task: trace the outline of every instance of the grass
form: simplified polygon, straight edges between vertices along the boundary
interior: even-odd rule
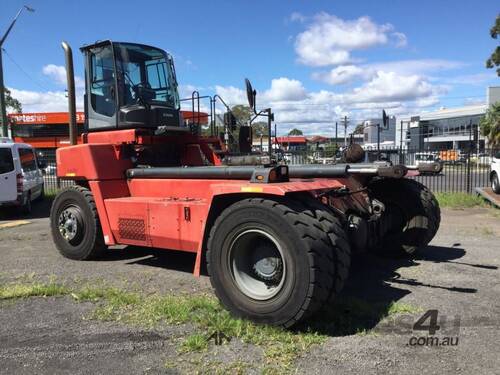
[[[331,312],[322,314],[322,318],[310,321],[307,326],[303,326],[293,330],[255,324],[249,321],[232,317],[212,295],[145,295],[104,285],[87,285],[77,288],[69,288],[52,280],[47,283],[29,282],[0,285],[0,299],[26,298],[32,296],[56,296],[69,295],[77,302],[91,302],[97,305],[90,318],[108,321],[115,321],[152,328],[160,324],[171,324],[175,325],[188,324],[195,330],[180,342],[178,349],[180,354],[206,352],[212,344],[212,339],[217,336],[222,338],[222,345],[235,338],[258,347],[263,351],[264,362],[260,364],[264,373],[284,373],[292,371],[294,361],[309,350],[311,346],[323,343],[331,335],[367,334],[382,319],[397,314],[419,312],[418,308],[401,302],[383,303],[375,303],[353,298],[338,300]],[[244,368],[244,364],[238,363],[229,371],[240,372]],[[214,363],[216,372],[225,370]]]
[[[208,341],[206,336],[199,333],[194,333],[185,338],[180,347],[180,352],[198,352],[206,350],[208,347]]]
[[[24,298],[37,296],[42,297],[56,296],[60,296],[65,295],[69,293],[69,289],[63,285],[59,284],[54,281],[50,281],[49,283],[39,283],[37,282],[29,284],[10,284],[0,285],[0,300],[5,300],[19,298]]]
[[[445,207],[455,209],[463,209],[475,207],[487,207],[487,205],[482,197],[477,195],[459,192],[453,193],[447,193],[439,192],[435,194],[437,200],[438,200],[440,207]]]

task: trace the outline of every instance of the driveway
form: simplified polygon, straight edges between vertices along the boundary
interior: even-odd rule
[[[442,225],[435,239],[413,259],[385,259],[369,254],[358,255],[354,260],[349,280],[339,300],[358,302],[346,306],[341,312],[357,329],[342,331],[328,324],[312,325],[324,339],[296,354],[288,371],[302,373],[332,373],[345,374],[498,373],[500,366],[500,272],[500,214],[484,207],[464,210],[443,210]],[[219,346],[211,342],[206,350],[185,353],[179,350],[179,342],[194,329],[192,324],[163,324],[151,328],[115,321],[104,321],[91,318],[96,303],[89,302],[76,303],[70,295],[55,297],[31,297],[0,301],[0,373],[15,374],[90,374],[227,372],[258,373],[272,367],[272,355],[258,345],[246,343],[236,338]],[[137,291],[145,295],[158,294],[212,294],[208,277],[193,278],[194,257],[189,254],[134,248],[114,248],[103,260],[83,262],[70,261],[60,256],[52,243],[48,227],[48,203],[39,203],[31,217],[3,216],[0,220],[0,285],[44,281],[54,278],[62,283],[75,286],[87,283],[99,283]],[[394,315],[379,318],[369,314],[359,319],[356,309],[375,310],[375,306],[388,310],[399,309]],[[438,343],[427,339],[434,315],[439,328],[431,337],[438,338]],[[415,329],[414,324],[427,313],[427,317]]]

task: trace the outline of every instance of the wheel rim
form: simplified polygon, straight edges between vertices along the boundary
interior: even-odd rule
[[[286,272],[286,266],[281,245],[271,234],[259,229],[248,229],[239,234],[230,244],[229,255],[229,265],[235,284],[242,293],[253,299],[262,301],[270,299],[277,295],[283,288]]]
[[[83,232],[83,222],[81,219],[82,217],[80,209],[76,206],[71,205],[67,207],[60,212],[58,219],[58,228],[61,235],[67,242],[73,244],[77,243]]]

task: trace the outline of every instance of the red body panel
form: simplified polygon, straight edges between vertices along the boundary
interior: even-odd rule
[[[84,144],[65,148],[61,148],[56,151],[57,169],[57,176],[79,180],[101,180],[124,179],[126,170],[133,167],[130,160],[123,157],[120,147],[107,144]]]
[[[197,252],[201,245],[206,219],[208,215],[209,205],[205,200],[197,199],[184,199],[140,197],[105,199],[105,204],[112,233],[117,243],[146,246],[192,252]]]
[[[278,195],[282,196],[288,193],[317,190],[332,189],[337,189],[346,186],[337,180],[325,179],[311,179],[306,181],[300,180],[291,180],[290,182],[265,184],[263,183],[252,183],[242,180],[169,179],[143,179],[137,178],[129,181],[130,196],[167,197],[205,199],[211,201],[213,196],[227,194],[244,193],[257,194]]]
[[[131,152],[138,152],[149,145],[162,145],[174,147],[179,151],[179,164],[184,165],[205,165],[207,159],[213,165],[221,165],[217,152],[224,152],[217,138],[204,138],[188,134],[182,134],[175,136],[154,136],[146,130],[132,130],[98,132],[82,136],[86,144],[57,149],[57,169],[59,177],[87,182],[93,194],[105,241],[107,245],[122,244],[154,247],[197,253],[194,274],[199,274],[207,222],[213,201],[215,196],[239,194],[283,196],[290,193],[308,191],[314,194],[323,191],[343,188],[357,182],[351,179],[298,179],[280,183],[251,183],[247,180],[175,179],[146,179],[142,178],[126,179],[126,170],[133,167]]]

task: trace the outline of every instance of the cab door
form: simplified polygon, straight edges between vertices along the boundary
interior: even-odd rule
[[[9,147],[0,147],[0,202],[6,202],[15,201],[17,198],[17,187],[16,172],[14,164],[12,149]]]

